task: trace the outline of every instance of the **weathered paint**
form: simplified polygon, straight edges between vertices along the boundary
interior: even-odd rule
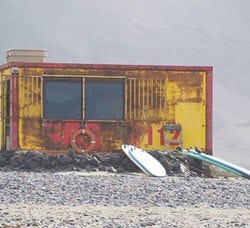
[[[19,68],[19,75],[13,77],[12,81],[11,130],[11,148],[25,150],[32,149],[58,152],[67,150],[70,146],[72,131],[85,127],[94,133],[96,142],[95,150],[107,152],[120,149],[122,143],[137,145],[147,150],[158,149],[164,150],[164,125],[182,125],[183,147],[195,146],[206,149],[207,153],[212,153],[212,67],[158,66],[113,65],[69,64],[45,63],[10,63],[0,67],[2,75],[10,74],[10,70],[13,66]],[[120,121],[109,121],[63,120],[49,120],[43,118],[43,77],[62,77],[69,78],[73,77],[86,78],[98,77],[103,78],[125,78],[125,119]],[[181,133],[177,131],[170,131],[168,136],[173,139],[178,139]],[[76,140],[80,144],[89,144],[84,136]],[[5,102],[3,85],[1,81],[1,102]],[[4,131],[1,131],[1,149],[4,145]],[[0,123],[3,128],[6,120],[3,116]],[[169,147],[173,149],[178,145],[172,142]]]
[[[9,68],[5,68],[7,69],[2,69],[0,72],[0,78],[1,76],[0,83],[0,106],[0,138],[0,148],[4,148],[8,142],[7,141],[7,136],[9,141],[10,139],[10,134],[9,130],[5,130],[8,128],[7,126],[10,119],[8,115],[7,117],[7,89],[8,85],[11,86],[10,80],[11,78],[11,72]],[[10,115],[10,111],[9,109],[9,113]]]
[[[13,150],[17,150],[18,148],[18,123],[19,119],[18,112],[19,112],[18,107],[19,107],[18,100],[18,89],[19,91],[18,84],[18,77],[14,75],[13,74],[10,80],[11,90],[11,97],[10,97],[12,102],[10,104],[10,133],[11,131],[10,138],[10,149]]]

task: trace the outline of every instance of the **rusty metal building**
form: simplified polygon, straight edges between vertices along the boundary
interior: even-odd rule
[[[105,152],[120,150],[123,143],[136,145],[146,150],[151,150],[155,149],[169,151],[173,150],[177,146],[203,148],[207,154],[212,154],[212,66],[170,66],[148,65],[120,65],[96,64],[47,63],[45,50],[38,50],[34,53],[26,50],[15,50],[8,50],[7,63],[0,67],[0,149],[25,150],[37,150],[51,153],[66,152],[72,145],[72,135],[79,129],[87,129],[93,134],[95,139],[92,151]],[[90,143],[88,137],[83,134],[76,139],[76,144],[81,148],[88,148]]]

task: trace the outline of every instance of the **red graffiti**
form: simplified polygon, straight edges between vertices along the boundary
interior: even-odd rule
[[[148,135],[148,145],[153,145],[153,131],[152,127],[149,127],[147,131]],[[159,135],[160,139],[160,145],[164,145],[165,144],[164,133],[164,129],[163,127],[157,130],[157,131]],[[181,130],[169,130],[170,134],[173,134],[171,138],[171,139],[175,140],[179,138]],[[177,146],[181,143],[168,143],[172,146]]]
[[[130,135],[130,142],[134,145],[138,145],[142,143],[143,141],[144,134],[148,131],[144,129],[144,127],[137,124],[136,124],[132,126],[132,131]]]
[[[76,132],[81,126],[79,122],[57,122],[55,123],[51,122],[47,122],[45,125],[46,134],[55,144],[59,145],[63,148],[70,146],[71,142],[72,132]],[[152,126],[142,126],[137,124],[132,126],[132,130],[130,134],[130,143],[134,145],[138,145],[142,143],[144,139],[145,134],[147,134],[147,140],[148,145],[154,145],[154,130]],[[100,132],[100,127],[99,123],[91,123],[86,123],[85,128],[89,130],[94,133],[95,139],[95,145],[94,149],[96,150],[100,149],[101,145],[101,141],[98,135],[99,130]],[[76,139],[78,146],[85,148],[89,146],[90,142],[87,136],[80,136]],[[160,141],[160,145],[165,145],[164,131],[163,127],[155,131],[159,135]],[[170,130],[170,139],[177,140],[180,136],[181,130]],[[170,142],[169,145],[172,146],[177,146],[181,143],[175,142]]]
[[[57,143],[61,142],[62,139],[61,132],[62,127],[61,124],[57,123],[57,124],[48,123],[47,122],[45,126],[48,132],[47,134],[49,138],[50,137],[53,141],[53,142]]]
[[[78,122],[67,122],[67,124],[66,122],[64,126],[63,137],[63,144],[66,146],[71,144],[71,136],[72,130],[76,132],[80,127],[80,123]]]
[[[153,128],[150,126],[148,129],[148,145],[153,145]]]
[[[78,130],[80,127],[80,123],[78,122],[68,122],[64,123],[62,122],[54,123],[48,122],[45,124],[45,128],[47,136],[55,143],[61,143],[63,147],[68,146],[71,144],[72,131],[74,132]],[[86,129],[88,129],[94,133],[100,131],[100,127],[98,123],[90,123],[86,124]],[[76,139],[78,144],[84,146],[82,147],[87,147],[88,145],[82,137],[79,137]],[[95,148],[96,150],[100,148],[100,139],[95,133]]]
[[[170,133],[174,135],[173,136],[172,139],[175,140],[179,138],[180,134],[181,131],[179,130],[170,130]],[[177,146],[181,143],[175,142],[177,143],[168,143],[172,146]]]

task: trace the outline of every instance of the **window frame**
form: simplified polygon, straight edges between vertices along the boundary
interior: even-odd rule
[[[41,103],[41,116],[43,120],[48,121],[58,120],[63,121],[87,121],[94,122],[92,121],[99,122],[109,122],[126,121],[127,115],[127,78],[124,76],[111,76],[89,75],[52,75],[44,74],[46,75],[42,75],[41,82],[42,86],[41,91],[42,102]],[[110,82],[114,81],[118,81],[122,82],[123,86],[123,107],[123,118],[121,119],[86,119],[86,81],[92,81],[90,80],[110,81]],[[81,81],[81,118],[53,118],[45,117],[45,82],[46,80],[57,81],[64,81],[79,80],[80,83]]]
[[[41,109],[42,114],[42,118],[46,120],[83,120],[84,115],[83,112],[83,88],[84,90],[83,83],[83,78],[77,77],[73,77],[55,76],[51,76],[49,77],[43,77],[42,80],[42,99],[43,97],[42,104],[42,111]],[[45,94],[46,86],[46,82],[49,82],[47,81],[56,82],[62,82],[66,83],[71,81],[80,83],[81,87],[81,95],[80,93],[81,99],[81,103],[80,101],[81,108],[80,117],[78,118],[72,118],[58,117],[54,118],[48,117],[46,115],[46,108],[45,104],[46,100],[46,92]]]
[[[84,83],[84,119],[88,121],[93,121],[100,122],[105,121],[109,122],[118,121],[125,121],[126,119],[126,81],[125,77],[98,77],[92,76],[94,77],[86,77]],[[87,99],[87,94],[86,87],[88,82],[107,82],[105,83],[113,82],[120,82],[122,85],[122,90],[123,88],[122,95],[122,118],[114,119],[115,118],[109,119],[104,118],[96,119],[91,118],[87,119],[86,115],[87,105],[86,107]]]

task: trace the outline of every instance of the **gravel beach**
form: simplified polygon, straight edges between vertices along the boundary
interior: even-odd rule
[[[0,180],[0,227],[7,227],[130,227],[250,227],[250,181],[246,179],[234,178],[212,178],[167,176],[163,178],[148,177],[142,173],[126,173],[118,174],[98,171],[94,172],[78,171],[46,172],[1,171]]]

